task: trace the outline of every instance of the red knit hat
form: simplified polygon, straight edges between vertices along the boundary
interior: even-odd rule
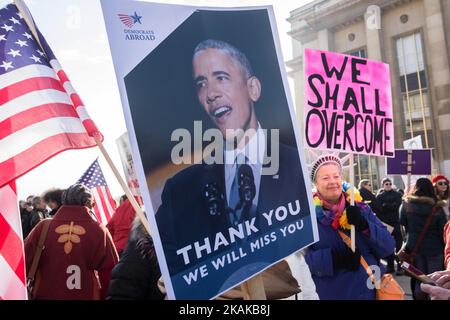
[[[438,183],[436,182],[440,180],[444,180],[448,183],[446,184],[449,184],[449,182],[448,178],[441,174],[436,175],[434,178],[433,176],[432,183],[434,184]]]

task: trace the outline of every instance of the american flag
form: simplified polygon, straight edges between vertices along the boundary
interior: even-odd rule
[[[72,149],[86,148],[95,146],[94,136],[103,139],[95,125],[88,115],[85,107],[41,34],[39,32],[39,39],[44,49],[39,46],[15,5],[10,4],[0,10],[0,167],[0,188],[31,170],[52,157],[65,150]]]
[[[25,277],[24,250],[22,238],[22,231],[16,191],[14,181],[0,189],[0,300],[27,300],[27,295]]]
[[[77,182],[83,184],[89,188],[93,193],[95,198],[95,202],[94,211],[98,222],[102,224],[106,225],[112,216],[114,212],[116,207],[115,202],[111,195],[102,171],[97,159],[96,159]]]

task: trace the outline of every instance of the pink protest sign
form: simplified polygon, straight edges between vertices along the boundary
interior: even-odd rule
[[[330,52],[309,49],[305,49],[305,139],[308,146],[312,148],[370,155],[394,157],[394,134],[389,65],[381,62]]]

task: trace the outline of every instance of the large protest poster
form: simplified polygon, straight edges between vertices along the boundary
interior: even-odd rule
[[[314,149],[331,150],[369,155],[392,157],[394,153],[394,134],[389,65],[384,63],[338,53],[309,49],[304,50],[305,63],[305,140],[307,146]]]
[[[104,0],[102,6],[134,159],[159,262],[169,297],[179,299],[203,299],[214,298],[297,251],[318,240],[317,222],[310,195],[310,187],[299,134],[278,41],[272,7],[233,8],[219,9],[169,5],[127,1],[113,2]]]

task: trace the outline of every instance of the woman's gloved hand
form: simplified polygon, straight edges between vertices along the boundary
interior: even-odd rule
[[[346,210],[347,220],[349,224],[354,225],[356,230],[358,231],[362,231],[368,228],[368,224],[366,220],[362,215],[359,208],[360,207],[355,206],[357,205],[351,206],[350,205],[346,207]]]

